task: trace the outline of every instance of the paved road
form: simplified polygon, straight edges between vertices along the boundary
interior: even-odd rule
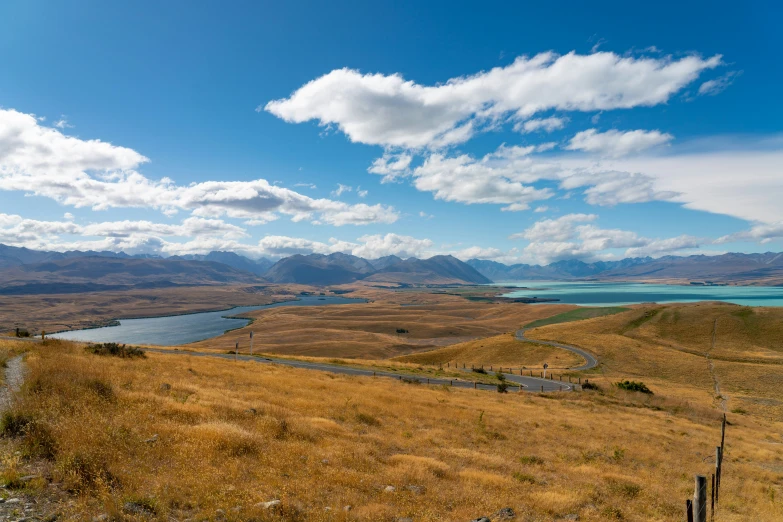
[[[524,333],[530,328],[522,328],[517,331],[515,335],[516,339],[520,341],[530,342],[547,345],[564,349],[570,351],[579,355],[585,359],[586,363],[580,366],[570,368],[572,371],[587,370],[597,366],[598,362],[594,355],[579,348],[559,343],[526,338]]]
[[[239,360],[270,364],[276,364],[305,369],[323,371],[347,375],[372,376],[412,380],[432,384],[497,391],[496,385],[484,384],[466,380],[429,378],[391,372],[375,372],[369,370],[345,366],[302,361],[245,355],[237,355]],[[520,391],[538,392],[569,391],[574,390],[574,385],[559,381],[511,374],[503,372],[510,386],[519,387]],[[516,338],[521,341],[535,342],[565,349],[581,355],[587,361],[585,365],[573,368],[571,370],[584,370],[592,368],[598,364],[594,356],[583,350],[563,344],[525,338],[524,334],[527,329],[522,328],[516,332]],[[145,348],[144,351],[166,354],[174,354],[221,358],[232,360],[236,357],[232,354],[209,352],[197,352],[180,350]],[[40,339],[28,338],[17,338],[9,337],[8,339],[40,342]]]
[[[420,382],[438,385],[448,385],[456,387],[496,391],[498,386],[457,379],[430,378],[391,372],[375,372],[370,370],[346,366],[257,356],[237,355],[236,359],[244,361],[251,361],[264,364],[278,364],[297,368],[330,372],[339,374],[361,376],[373,376]],[[543,391],[547,392],[558,391],[573,391],[573,385],[556,381],[534,377],[507,374],[503,373],[510,385],[509,390],[514,392],[514,388],[519,387],[520,391],[539,392]],[[144,348],[145,351],[156,353],[186,355],[201,357],[214,357],[231,360],[235,360],[235,355],[223,353],[148,348]]]

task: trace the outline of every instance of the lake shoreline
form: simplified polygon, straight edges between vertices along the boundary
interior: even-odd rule
[[[244,315],[259,310],[289,306],[326,306],[340,304],[351,304],[366,303],[367,299],[347,298],[340,296],[313,296],[299,295],[292,299],[257,305],[246,305],[207,311],[166,314],[149,317],[140,317],[115,320],[118,324],[60,331],[48,334],[51,338],[84,342],[116,342],[122,344],[165,346],[180,346],[195,343],[223,335],[228,332],[246,327],[254,323],[255,319]]]

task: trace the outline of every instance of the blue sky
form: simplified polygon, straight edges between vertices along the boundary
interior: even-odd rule
[[[627,3],[557,4],[421,2],[307,3],[134,2],[130,3],[9,1],[0,5],[0,242],[29,248],[122,250],[167,255],[229,249],[252,256],[277,257],[294,253],[345,251],[368,257],[446,253],[512,262],[544,263],[559,259],[613,259],[627,256],[781,250],[783,238],[783,110],[779,101],[781,40],[772,27],[781,10],[771,2],[632,5]]]

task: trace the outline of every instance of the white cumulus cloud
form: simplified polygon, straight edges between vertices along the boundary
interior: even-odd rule
[[[640,130],[626,131],[611,130],[604,132],[600,132],[596,129],[589,129],[578,133],[571,139],[566,148],[570,150],[578,150],[608,156],[622,156],[641,152],[650,148],[668,143],[673,139],[672,135],[655,130],[651,131]]]
[[[268,102],[257,110],[264,110],[288,122],[299,123],[314,120],[323,126],[335,126],[354,142],[407,149],[449,146],[467,141],[487,123],[513,117],[520,121],[546,110],[575,111],[592,111],[651,106],[666,102],[675,93],[698,78],[702,72],[721,65],[721,57],[717,55],[706,59],[696,55],[680,57],[621,56],[607,51],[583,55],[572,52],[565,55],[545,51],[532,57],[520,56],[510,65],[468,76],[453,78],[436,85],[422,85],[404,78],[399,74],[365,74],[353,69],[336,69],[303,85],[288,97]]]

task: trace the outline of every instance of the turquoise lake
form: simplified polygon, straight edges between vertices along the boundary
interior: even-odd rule
[[[129,319],[121,319],[119,326],[110,326],[92,329],[68,331],[50,335],[55,338],[99,343],[108,342],[131,344],[175,346],[194,342],[218,336],[229,330],[243,327],[251,322],[247,319],[228,317],[250,311],[287,306],[322,306],[343,304],[364,303],[364,299],[349,298],[334,296],[300,296],[294,301],[287,301],[268,305],[236,307],[229,310],[199,313],[153,318]]]
[[[721,286],[698,286],[612,282],[568,282],[520,281],[518,282],[497,284],[496,286],[515,286],[527,288],[503,294],[504,297],[533,297],[558,299],[560,303],[588,306],[616,306],[648,302],[665,303],[709,301],[722,301],[747,306],[783,306],[783,287]]]

